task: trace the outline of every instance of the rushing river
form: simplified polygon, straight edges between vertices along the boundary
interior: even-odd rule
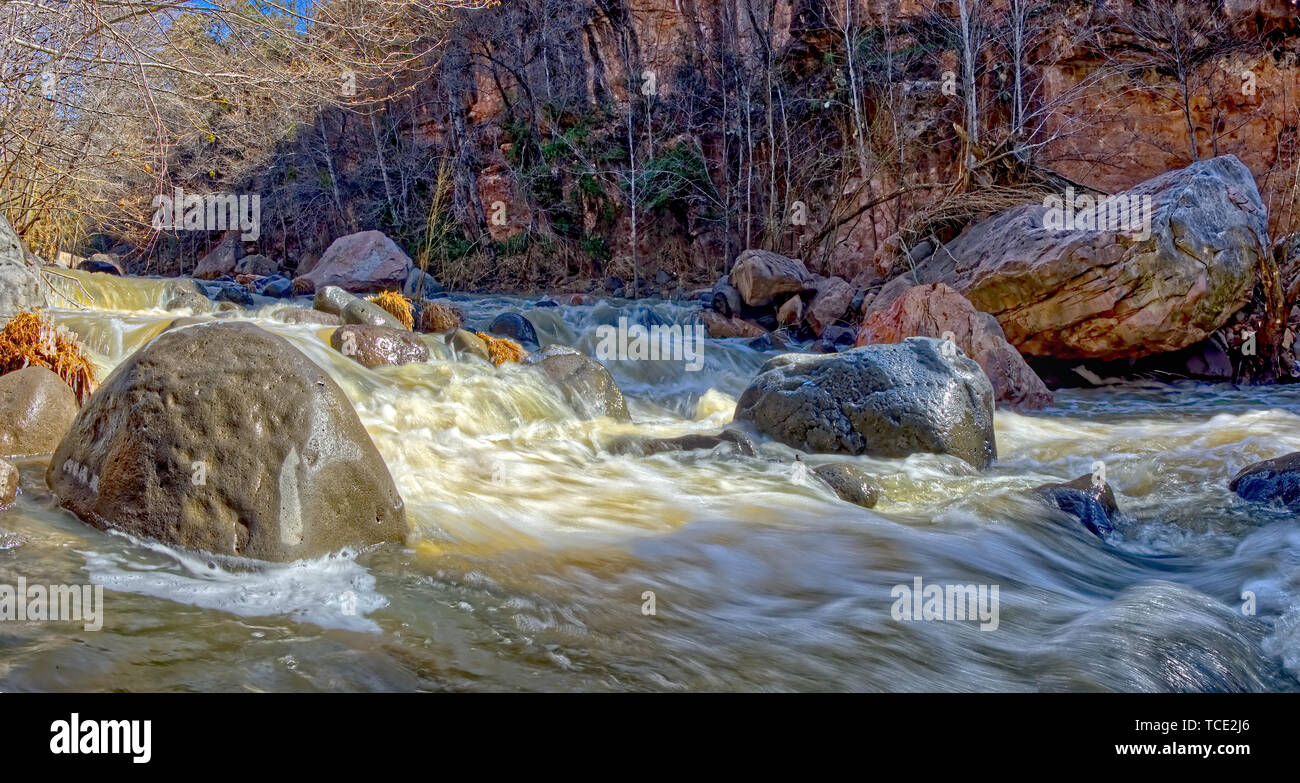
[[[367,370],[327,346],[328,328],[281,323],[265,309],[234,313],[286,338],[332,375],[352,401],[404,497],[410,532],[405,545],[247,571],[226,571],[200,556],[95,530],[60,509],[44,484],[44,459],[21,460],[22,492],[15,507],[0,514],[0,584],[103,584],[104,628],[89,632],[77,623],[0,623],[0,690],[673,690],[1300,690],[1300,526],[1291,514],[1248,504],[1227,490],[1227,481],[1247,463],[1300,449],[1300,387],[1132,384],[1058,393],[1055,407],[1029,415],[997,411],[998,461],[982,473],[949,456],[855,460],[879,479],[885,496],[872,511],[845,503],[819,482],[802,480],[792,449],[761,442],[757,459],[719,450],[627,457],[604,447],[620,434],[664,436],[716,431],[729,421],[736,399],[767,357],[735,340],[708,340],[699,372],[672,361],[608,361],[629,402],[634,424],[581,420],[527,367],[454,361],[435,336],[431,363]],[[104,374],[178,317],[161,309],[162,282],[76,274],[68,295],[94,306],[49,313],[83,338]],[[487,297],[459,302],[478,329],[505,309],[523,311],[542,339],[594,351],[596,326],[617,321],[687,323],[691,309],[668,302],[601,302],[590,306],[532,307],[533,300]],[[1126,518],[1106,542],[1024,494],[1025,489],[1090,473],[1100,460]],[[997,629],[966,620],[901,621],[893,618],[894,586],[924,583],[998,586]]]

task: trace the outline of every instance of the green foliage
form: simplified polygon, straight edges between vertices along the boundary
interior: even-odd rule
[[[672,202],[686,202],[692,200],[693,196],[712,192],[714,188],[704,160],[692,145],[680,144],[669,148],[646,163],[644,169],[639,172],[638,187],[641,203],[652,211]]]

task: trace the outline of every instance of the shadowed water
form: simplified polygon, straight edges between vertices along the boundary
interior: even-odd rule
[[[682,362],[607,361],[630,403],[634,424],[576,420],[553,389],[527,368],[454,361],[436,336],[431,363],[367,370],[329,348],[319,327],[284,325],[264,311],[239,314],[288,339],[340,382],[383,456],[407,505],[408,544],[233,574],[197,555],[94,530],[61,510],[45,488],[41,458],[22,460],[23,494],[0,522],[0,583],[104,584],[104,629],[93,633],[74,623],[0,623],[0,690],[1298,690],[1300,673],[1300,528],[1291,514],[1246,503],[1227,490],[1227,481],[1247,463],[1300,449],[1300,388],[1142,384],[1058,393],[1056,406],[1032,415],[997,412],[998,462],[982,473],[953,458],[922,454],[903,460],[853,458],[881,481],[885,498],[871,511],[841,502],[820,483],[799,480],[792,449],[761,442],[758,457],[696,451],[639,457],[610,454],[602,445],[617,435],[710,432],[729,421],[736,398],[767,357],[736,340],[708,340],[702,371],[685,373]],[[82,335],[105,371],[153,337],[177,315],[160,310],[163,284],[75,274],[88,310],[58,310],[57,319]],[[528,300],[494,297],[460,302],[478,329],[504,310],[523,310],[542,338],[593,352],[601,323],[688,323],[690,307],[661,302],[532,309]],[[997,630],[981,631],[978,621],[896,621],[891,589],[919,577],[929,584],[998,585]],[[1100,459],[1126,518],[1106,542],[1024,495],[1024,489],[1089,473]],[[1245,591],[1255,594],[1255,615],[1242,612]],[[804,455],[811,466],[830,458]]]

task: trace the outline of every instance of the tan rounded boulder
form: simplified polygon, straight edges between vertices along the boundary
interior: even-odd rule
[[[956,347],[978,363],[990,380],[997,401],[1017,408],[1039,408],[1052,402],[1052,394],[1015,349],[1007,342],[997,321],[990,314],[978,312],[967,299],[948,286],[941,284],[913,286],[886,308],[870,311],[864,318],[856,340],[857,346],[896,343],[910,337],[944,338],[949,332]]]
[[[1009,341],[1024,355],[1060,358],[1125,359],[1178,350],[1206,339],[1248,301],[1256,281],[1260,255],[1268,249],[1267,213],[1251,172],[1233,155],[1223,155],[1154,177],[1090,210],[1076,210],[1085,195],[1066,191],[1053,202],[1021,206],[975,224],[917,266],[915,272],[890,281],[871,304],[879,308],[916,283],[944,282],[963,295],[980,311],[995,316]]]
[[[32,366],[0,376],[0,455],[10,456],[51,452],[55,450],[77,414],[78,409],[77,398],[67,384],[56,374],[45,367]]]
[[[84,406],[52,458],[45,478],[63,506],[91,525],[214,554],[278,561],[318,557],[343,548],[402,541],[407,531],[403,504],[387,468],[347,397],[330,376],[284,339],[248,323],[217,321],[165,332],[123,362]]]
[[[427,345],[415,334],[408,330],[377,326],[352,324],[342,326],[331,333],[330,346],[366,367],[394,366],[429,361],[430,355]]]
[[[730,273],[730,282],[739,292],[745,304],[752,306],[762,306],[770,304],[779,297],[815,288],[816,279],[800,260],[762,249],[749,249],[739,255]]]
[[[386,290],[401,291],[414,265],[410,258],[391,239],[381,232],[373,230],[355,233],[338,238],[329,246],[316,264],[299,278],[310,282],[316,291],[326,286],[337,286],[351,292],[377,292]]]

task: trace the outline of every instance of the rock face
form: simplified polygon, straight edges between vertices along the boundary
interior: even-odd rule
[[[631,421],[625,399],[612,376],[604,366],[573,348],[553,343],[540,351],[529,354],[524,361],[541,371],[558,386],[569,405],[580,415],[587,418],[605,416],[624,421]]]
[[[26,256],[21,241],[4,216],[0,214],[0,322],[6,322],[20,311],[30,311],[47,305],[47,297],[37,272],[26,261]]]
[[[1019,354],[1006,340],[998,323],[990,314],[978,312],[967,299],[945,284],[913,286],[886,308],[869,312],[864,318],[856,339],[856,345],[895,343],[914,336],[941,338],[949,331],[957,347],[978,363],[992,384],[996,401],[1020,408],[1038,408],[1052,402],[1052,394]]]
[[[414,266],[411,260],[393,241],[380,231],[364,231],[335,239],[311,270],[302,275],[318,290],[326,286],[338,286],[346,290],[356,292],[401,291]]]
[[[338,316],[344,324],[358,324],[389,327],[395,329],[405,329],[404,325],[394,316],[376,304],[351,294],[336,286],[327,286],[317,291],[313,301],[313,308],[318,311]]]
[[[1300,451],[1279,457],[1251,464],[1242,469],[1230,482],[1229,489],[1248,501],[1281,505],[1294,511],[1300,511]]]
[[[815,287],[816,281],[801,260],[784,256],[770,251],[750,248],[739,255],[730,273],[730,282],[739,292],[744,303],[752,307],[768,305],[782,295],[797,293]]]
[[[234,275],[237,263],[243,257],[243,245],[237,232],[233,231],[227,233],[213,250],[203,256],[197,264],[192,274],[194,278],[209,279],[215,279],[227,275]]]
[[[1079,519],[1090,532],[1101,537],[1113,531],[1118,509],[1113,492],[1107,483],[1094,480],[1091,474],[1080,477],[1070,482],[1041,485],[1034,490],[1042,499],[1059,509]]]
[[[330,345],[342,353],[369,368],[400,365],[416,362],[429,361],[430,354],[426,345],[418,336],[408,330],[378,326],[358,325],[344,325],[330,335]]]
[[[65,507],[90,524],[210,553],[277,561],[317,557],[344,547],[403,540],[407,531],[403,504],[386,466],[343,392],[328,375],[283,339],[249,324],[213,322],[166,332],[124,361],[83,408],[52,458],[46,479]]]
[[[1260,248],[1268,248],[1266,211],[1250,172],[1235,156],[1225,155],[1157,176],[1124,193],[1141,208],[1141,198],[1150,196],[1151,218],[1149,236],[1143,238],[1140,224],[1135,231],[1089,229],[1086,217],[1052,212],[1041,204],[1018,207],[976,224],[917,266],[917,280],[922,283],[944,282],[966,297],[977,310],[995,315],[1008,340],[1024,354],[1041,357],[1119,359],[1177,350],[1207,338],[1247,301],[1255,282]],[[885,306],[911,286],[910,275],[887,284],[871,307]],[[1110,210],[1102,209],[1092,222],[1111,223]],[[1070,230],[1046,228],[1067,217]]]
[[[974,361],[960,354],[946,355],[939,340],[913,337],[896,344],[860,347],[838,354],[815,355],[785,354],[768,361],[737,402],[735,419],[753,421],[760,431],[789,446],[813,453],[867,454],[888,457],[901,457],[920,452],[955,455],[982,469],[995,457],[992,386]]]
[[[0,376],[0,455],[18,455],[54,452],[78,412],[77,398],[71,389],[57,374],[43,367],[32,366]]]

